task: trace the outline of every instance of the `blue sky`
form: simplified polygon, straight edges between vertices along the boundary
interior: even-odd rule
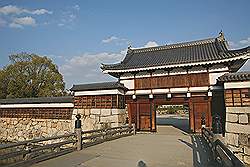
[[[217,36],[220,30],[223,30],[231,48],[240,48],[250,45],[250,29],[249,12],[250,0],[215,0],[205,1],[197,0],[193,1],[181,0],[156,0],[152,1],[146,0],[128,0],[124,1],[112,0],[101,1],[93,0],[73,0],[69,1],[63,0],[45,0],[41,1],[25,0],[0,0],[0,69],[9,63],[8,58],[10,54],[22,52],[35,53],[44,56],[50,57],[58,66],[60,71],[63,75],[68,89],[74,84],[114,80],[112,77],[102,74],[100,68],[100,63],[113,63],[122,60],[129,44],[133,47],[153,46],[185,41],[208,38]],[[244,68],[244,70],[250,70],[249,62]]]

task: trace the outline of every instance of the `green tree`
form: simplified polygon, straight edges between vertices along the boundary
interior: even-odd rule
[[[20,53],[21,54],[16,54],[9,56],[11,64],[0,70],[0,98],[11,98],[34,97],[58,96],[60,96],[65,94],[64,88],[65,90],[65,84],[63,81],[63,76],[59,72],[57,67],[52,61],[52,60],[46,57],[42,57],[34,54]]]

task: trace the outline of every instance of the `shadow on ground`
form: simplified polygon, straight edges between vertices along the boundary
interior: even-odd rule
[[[172,116],[157,117],[156,120],[156,124],[159,125],[164,126],[164,125],[168,126],[172,126],[183,131],[187,133],[190,133],[189,124],[189,118],[187,117],[182,117],[177,115],[175,116],[172,115]]]
[[[219,167],[219,165],[213,160],[211,151],[210,150],[203,138],[199,135],[194,134],[190,134],[191,139],[191,143],[190,141],[186,141],[182,139],[178,139],[180,142],[184,144],[188,147],[192,149],[193,155],[193,167]],[[176,115],[165,115],[167,116],[163,116],[157,117],[156,121],[157,125],[164,126],[172,126],[184,132],[189,133],[190,133],[189,126],[189,118],[184,116],[184,117]]]
[[[191,148],[193,151],[193,166],[196,167],[220,167],[212,157],[212,153],[205,141],[202,137],[203,136],[197,135],[190,135],[192,144],[181,139],[179,139],[179,141]]]

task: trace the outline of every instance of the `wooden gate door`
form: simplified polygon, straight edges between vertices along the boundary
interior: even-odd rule
[[[207,125],[209,122],[209,103],[205,102],[201,102],[197,103],[193,103],[194,120],[194,131],[197,132],[201,132],[201,119],[204,115],[206,122]]]
[[[151,118],[150,103],[138,103],[137,106],[138,110],[137,108],[137,121],[138,119],[137,124],[137,129],[142,130],[150,131],[151,127]]]
[[[129,123],[135,123],[136,125],[136,129],[142,131],[156,131],[155,120],[156,119],[155,116],[153,108],[153,104],[149,102],[136,102],[134,103],[129,103],[128,105]]]

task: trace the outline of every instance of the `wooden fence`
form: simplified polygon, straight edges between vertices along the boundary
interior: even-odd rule
[[[128,136],[135,134],[135,128],[134,124],[133,126],[126,125],[126,126],[115,127],[111,128],[107,128],[95,130],[86,131],[82,131],[82,144],[83,148],[84,148],[98,144],[108,141],[123,137]]]
[[[0,160],[3,166],[4,164],[9,167],[21,166],[25,166],[48,159],[56,157],[76,150],[74,144],[76,141],[75,134],[73,133],[69,134],[51,137],[36,139],[13,143],[2,145],[0,145],[0,150],[2,153],[0,156]]]
[[[220,139],[216,138],[216,134],[215,136],[209,129],[203,128],[202,129],[202,136],[205,140],[209,146],[212,151],[213,155],[213,158],[223,167],[243,167],[245,166],[244,163],[239,160],[224,144]]]
[[[81,149],[108,141],[123,137],[128,136],[135,134],[135,126],[125,125],[127,126],[123,126],[117,127],[100,129],[96,130],[84,131],[80,128],[76,128],[74,133],[63,135],[51,137],[36,139],[14,143],[0,145],[0,166],[11,167],[15,167],[28,166],[32,164],[52,158],[72,152],[76,150],[81,150]]]

